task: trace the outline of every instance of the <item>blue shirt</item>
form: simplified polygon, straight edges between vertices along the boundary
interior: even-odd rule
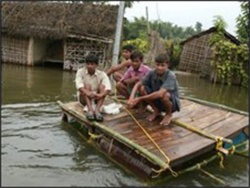
[[[177,106],[178,112],[180,109],[179,93],[178,86],[178,82],[175,75],[172,71],[168,69],[162,76],[157,75],[156,71],[155,70],[152,70],[146,75],[142,81],[142,84],[147,87],[153,92],[160,90],[162,88],[166,89],[171,94],[171,98],[175,100]]]

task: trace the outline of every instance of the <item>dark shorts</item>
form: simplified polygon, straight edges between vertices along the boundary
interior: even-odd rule
[[[170,94],[170,100],[172,104],[172,113],[176,111],[180,111],[179,110],[177,103],[177,102],[174,95],[172,94],[174,93],[169,92]],[[155,105],[160,111],[165,112],[166,112],[166,108],[165,107],[160,99],[157,99],[153,101]],[[154,92],[150,87],[144,85],[145,88],[147,93],[150,94]]]

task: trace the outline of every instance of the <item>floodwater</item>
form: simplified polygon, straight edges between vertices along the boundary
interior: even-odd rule
[[[2,159],[2,186],[116,186],[152,186],[156,185],[169,186],[220,186],[222,185],[199,171],[194,171],[169,180],[164,180],[157,182],[146,182],[134,176],[114,163],[101,153],[94,148],[87,140],[81,137],[65,123],[61,122],[61,111],[56,102],[58,100],[65,102],[75,100],[75,85],[73,84],[75,73],[64,71],[57,67],[28,67],[16,65],[2,64],[2,109],[1,113],[2,117],[1,123]],[[248,90],[237,86],[227,86],[216,84],[212,84],[208,81],[199,78],[195,75],[183,74],[177,72],[177,76],[180,86],[180,93],[184,95],[222,104],[244,111],[248,111]],[[236,156],[230,156],[224,163],[226,169],[220,169],[218,161],[214,161],[204,169],[225,181],[227,186],[249,186],[249,168],[248,159],[243,158]]]

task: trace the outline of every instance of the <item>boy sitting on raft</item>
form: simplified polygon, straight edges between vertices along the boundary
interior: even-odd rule
[[[158,117],[162,112],[167,112],[160,123],[162,125],[167,125],[171,122],[172,113],[176,111],[180,111],[180,103],[179,98],[178,83],[175,75],[169,68],[169,57],[164,54],[159,54],[155,59],[155,69],[151,70],[142,80],[135,85],[128,101],[128,105],[131,109],[139,103],[144,102],[150,105],[153,109],[153,113],[148,118],[149,121],[152,121]],[[139,89],[140,97],[135,98],[135,93]]]
[[[113,77],[116,83],[120,81],[123,75],[126,71],[131,65],[132,63],[130,57],[132,53],[135,49],[136,48],[132,45],[128,45],[130,44],[123,46],[122,51],[122,55],[123,59],[121,63],[119,65],[113,66],[107,71],[107,75],[110,76],[112,73],[113,75]]]
[[[97,69],[98,65],[98,57],[94,55],[88,55],[86,58],[86,66],[78,70],[76,74],[75,82],[76,84],[78,101],[83,105],[87,105],[88,109],[87,115],[86,115],[88,120],[92,121],[93,120],[99,121],[103,121],[103,117],[101,113],[100,114],[100,109],[103,103],[106,96],[110,93],[111,89],[111,84],[109,79],[106,73]],[[96,103],[96,107],[94,110],[92,104],[94,102]]]
[[[146,65],[143,64],[143,55],[142,53],[138,51],[134,51],[131,55],[131,65],[125,73],[119,82],[117,83],[116,88],[118,92],[122,95],[127,98],[129,98],[130,93],[129,93],[137,82],[138,82],[152,69]]]

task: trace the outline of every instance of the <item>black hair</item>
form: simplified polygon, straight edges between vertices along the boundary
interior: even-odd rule
[[[135,46],[131,45],[132,44],[128,44],[124,46],[123,45],[122,50],[126,50],[130,52],[134,51],[135,50]]]
[[[139,58],[142,62],[143,60],[143,56],[142,52],[138,51],[133,51],[130,57],[130,58],[132,61],[137,58]]]
[[[88,62],[93,63],[99,64],[98,63],[98,57],[95,55],[91,54],[87,56],[85,60],[86,63],[90,63]]]
[[[166,54],[160,54],[156,56],[155,61],[155,62],[160,63],[165,63],[165,61],[168,65],[170,61],[170,60],[169,56]]]

